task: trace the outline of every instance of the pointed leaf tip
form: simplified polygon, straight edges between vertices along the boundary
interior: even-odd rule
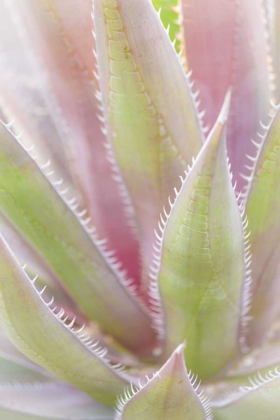
[[[229,88],[225,96],[224,102],[218,118],[218,122],[223,125],[225,124],[228,118],[230,108],[231,100],[232,90],[233,89]]]
[[[189,375],[186,369],[184,359],[184,354],[185,344],[181,344],[177,348],[159,371],[154,375],[152,379],[148,379],[146,385],[142,386],[138,389],[131,388],[131,391],[125,392],[125,397],[119,399],[118,410],[116,420],[126,420],[130,419],[139,420],[169,420],[172,418],[174,420],[211,420],[212,416],[208,400],[204,395],[204,391],[198,391],[197,378],[195,380],[193,375]]]
[[[230,93],[228,93],[220,116],[190,171],[182,182],[181,191],[178,193],[164,224],[163,234],[157,244],[161,251],[155,258],[154,273],[150,274],[158,284],[160,296],[164,338],[164,358],[168,357],[173,349],[186,338],[189,343],[185,351],[185,356],[191,370],[197,372],[201,378],[211,377],[224,368],[239,351],[239,333],[240,321],[243,305],[241,298],[246,271],[244,255],[244,237],[242,219],[232,184],[227,160],[225,135],[226,131],[225,120],[230,101]],[[214,355],[209,361],[209,352]],[[157,264],[159,257],[162,264]]]
[[[45,288],[41,291],[37,290],[35,283],[36,279],[31,280],[22,268],[4,239],[0,235],[0,323],[5,333],[14,345],[27,357],[37,364],[61,379],[82,390],[98,401],[110,405],[114,405],[115,397],[123,388],[128,381],[119,370],[113,368],[106,356],[106,350],[101,348],[90,337],[82,333],[82,329],[78,330],[73,326],[74,320],[68,323],[68,317],[64,318],[64,313],[62,309],[58,312],[52,301],[47,302],[43,295]]]

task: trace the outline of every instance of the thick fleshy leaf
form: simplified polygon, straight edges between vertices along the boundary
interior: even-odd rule
[[[80,309],[73,301],[65,289],[65,287],[44,259],[30,243],[30,242],[23,237],[17,230],[0,212],[0,231],[1,233],[15,253],[21,265],[26,267],[25,269],[31,277],[37,276],[37,284],[48,285],[48,291],[55,295],[57,303],[65,308],[74,308],[76,315],[82,316]]]
[[[90,219],[86,215],[86,211],[78,212],[75,199],[68,199],[66,190],[62,191],[61,181],[56,179],[48,167],[48,161],[44,168],[50,179],[54,179],[53,186],[45,177],[37,165],[7,129],[1,123],[0,132],[1,139],[0,146],[0,208],[5,215],[28,239],[46,260],[88,317],[97,322],[105,332],[113,335],[125,345],[137,353],[152,345],[153,333],[150,326],[150,320],[145,310],[132,295],[124,285],[127,281],[123,272],[119,271],[119,264],[115,262],[112,253],[104,251],[104,241],[98,241],[93,233],[94,229],[90,224]],[[54,186],[61,191],[59,195]]]
[[[0,99],[0,103],[5,115],[10,119],[15,118],[19,130],[26,129],[26,139],[31,145],[35,138],[42,155],[49,153],[55,167],[60,169],[60,173],[67,181],[71,181],[72,177],[67,166],[67,158],[66,151],[57,131],[56,121],[51,118],[51,114],[52,110],[59,120],[59,113],[57,109],[51,101],[51,96],[48,91],[49,87],[46,78],[46,73],[38,71],[38,65],[39,55],[34,54],[26,44],[27,41],[26,32],[22,24],[22,20],[17,16],[16,12],[10,13],[13,2],[8,0],[1,3],[0,30],[0,65],[1,73],[0,84],[1,90]]]
[[[113,410],[102,405],[94,401],[80,391],[65,385],[56,384],[51,382],[47,384],[40,383],[36,384],[27,384],[23,386],[12,385],[0,386],[0,415],[2,420],[102,420],[109,420],[113,419]]]
[[[177,52],[181,54],[183,61],[184,67],[186,71],[188,70],[186,54],[185,45],[185,40],[183,20],[182,0],[152,0],[153,4],[155,8],[160,14],[161,19],[165,27],[169,32],[169,36],[171,40],[174,44]]]
[[[102,236],[108,237],[111,248],[117,249],[119,258],[125,263],[130,275],[137,274],[137,244],[127,224],[114,175],[107,157],[107,151],[104,146],[105,138],[98,119],[98,101],[95,97],[96,83],[94,73],[96,60],[92,52],[94,41],[92,34],[93,23],[91,18],[92,0],[84,0],[76,8],[76,0],[63,1],[43,0],[28,0],[23,3],[11,0],[7,0],[1,9],[0,24],[0,57],[1,81],[0,103],[3,102],[8,121],[14,118],[14,123],[18,130],[24,129],[25,135],[38,146],[43,155],[52,160],[53,166],[60,175],[78,190],[82,201],[86,204]],[[120,236],[125,239],[120,242]]]
[[[229,102],[228,95],[223,108],[215,126],[192,168],[183,180],[181,189],[171,206],[170,214],[159,225],[162,235],[158,235],[155,259],[151,274],[153,281],[151,285],[151,295],[156,299],[157,286],[162,304],[161,313],[155,320],[158,324],[163,318],[163,325],[158,325],[164,340],[164,357],[168,356],[179,342],[186,339],[188,344],[185,355],[188,367],[202,378],[209,378],[223,369],[239,352],[239,340],[241,332],[240,319],[245,310],[247,297],[248,279],[246,279],[246,264],[244,256],[244,236],[242,219],[231,181],[226,152],[225,139],[225,125]]]
[[[253,257],[252,264],[252,273],[253,283],[252,288],[253,298],[251,314],[253,318],[250,329],[249,344],[251,345],[258,344],[265,336],[269,328],[272,323],[280,313],[279,306],[278,295],[280,291],[279,274],[279,254],[280,222],[279,218],[280,204],[280,187],[279,183],[280,171],[280,112],[278,111],[268,127],[264,129],[265,133],[262,137],[261,142],[257,146],[255,154],[250,160],[251,162],[249,168],[251,171],[248,176],[248,182],[246,194],[246,207],[249,223],[249,229],[251,233],[252,253]]]
[[[228,148],[228,153],[233,170],[234,178],[238,178],[241,189],[242,181],[239,177],[239,173],[243,168],[246,153],[251,153],[252,147],[250,140],[256,133],[260,119],[265,119],[268,113],[271,96],[270,76],[268,63],[269,59],[265,35],[261,0],[238,0],[234,1],[226,0],[183,0],[184,9],[186,45],[189,68],[193,70],[197,86],[201,93],[202,104],[206,111],[205,122],[212,126],[216,119],[228,86],[232,85],[232,99],[227,132]]]
[[[96,33],[97,53],[101,93],[108,138],[112,146],[112,159],[115,159],[120,169],[120,174],[116,177],[126,185],[131,199],[131,211],[135,210],[137,215],[137,224],[143,245],[144,263],[150,259],[153,230],[161,208],[172,188],[178,184],[179,175],[199,150],[202,144],[202,133],[199,119],[189,85],[178,57],[157,14],[149,0],[94,0],[94,20]]]
[[[224,397],[222,395],[212,402],[212,407],[215,419],[220,420],[237,420],[235,419],[246,420],[252,418],[256,420],[278,420],[280,411],[280,399],[279,395],[280,377],[280,368],[275,368],[263,374],[256,372],[254,376],[253,376],[234,392],[230,393]]]
[[[184,355],[184,345],[180,345],[174,352],[169,359],[159,371],[155,374],[151,380],[148,380],[145,386],[140,385],[139,390],[132,387],[126,391],[124,397],[119,398],[118,412],[115,420],[168,420],[172,419],[177,420],[208,420],[212,419],[211,411],[209,407],[209,402],[203,391],[198,391],[197,378],[194,374],[188,373],[185,366]]]
[[[55,312],[56,308],[52,308],[53,300],[46,304],[41,292],[36,289],[35,282],[29,279],[11,252],[4,240],[1,239],[0,265],[1,269],[0,284],[0,320],[2,328],[14,345],[25,355],[36,363],[60,378],[81,389],[97,400],[109,405],[114,404],[115,395],[121,391],[122,387],[126,384],[126,380],[122,373],[112,368],[105,356],[106,352],[98,347],[98,343],[93,344],[91,339],[73,329],[74,320],[66,324],[67,318],[63,319],[64,311]]]

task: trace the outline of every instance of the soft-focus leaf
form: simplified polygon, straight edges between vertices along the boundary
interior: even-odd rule
[[[225,103],[218,120],[213,130],[189,173],[182,182],[181,191],[176,194],[175,202],[171,206],[170,214],[159,224],[162,236],[158,235],[157,250],[151,275],[155,282],[151,286],[152,298],[158,283],[159,294],[162,301],[163,325],[160,332],[164,334],[164,357],[168,356],[179,342],[186,339],[188,344],[185,355],[188,367],[202,378],[208,378],[216,374],[228,364],[239,352],[240,321],[241,315],[245,310],[247,285],[244,251],[243,223],[233,189],[227,159],[225,141],[225,125],[229,102],[228,94]]]
[[[249,345],[257,344],[263,339],[270,326],[279,314],[279,304],[278,295],[280,291],[279,278],[279,254],[280,222],[279,218],[280,204],[280,187],[279,183],[280,175],[280,112],[278,111],[268,127],[264,128],[265,132],[253,156],[250,160],[251,171],[248,177],[248,184],[246,190],[246,207],[251,235],[252,252],[253,256],[252,263],[252,273],[253,283],[252,288],[253,298],[251,314],[253,318],[250,329]]]
[[[186,54],[185,47],[185,40],[183,20],[182,0],[152,0],[153,4],[155,8],[160,14],[161,19],[165,27],[169,32],[169,36],[172,42],[175,42],[175,47],[177,52],[181,54],[184,65],[185,70],[188,70]]]
[[[21,387],[16,385],[12,385],[0,386],[0,412],[1,420],[102,420],[109,420],[113,419],[113,411],[94,401],[80,391],[65,385],[56,384],[51,382],[47,384],[37,383],[39,384],[27,384]]]
[[[131,212],[136,211],[139,231],[143,246],[145,264],[150,258],[153,231],[161,208],[171,190],[178,182],[179,175],[199,150],[202,144],[202,133],[192,94],[179,59],[159,18],[150,1],[126,0],[119,1],[94,0],[94,20],[96,33],[97,53],[101,93],[107,132],[112,148],[112,159],[115,159],[120,169],[119,181],[125,183],[131,198]]]
[[[269,34],[272,57],[270,62],[272,74],[275,72],[275,80],[273,80],[275,87],[275,91],[274,93],[275,99],[279,104],[280,100],[280,56],[279,52],[280,38],[280,24],[279,26],[280,18],[280,2],[277,0],[266,0],[265,3],[267,20],[268,34]]]
[[[53,185],[61,191],[60,180],[55,177],[46,163],[45,170],[49,177],[54,181],[52,186],[36,164],[9,131],[1,123],[0,132],[1,139],[0,146],[0,208],[7,218],[21,231],[43,256],[89,318],[98,322],[100,326],[105,332],[113,335],[135,352],[140,352],[144,348],[151,345],[153,336],[148,315],[132,294],[124,287],[125,275],[119,271],[119,267],[111,253],[104,250],[104,241],[97,241],[93,234],[94,230],[89,224],[91,219],[86,217],[86,211],[78,212],[75,199],[68,199],[66,190],[58,194]]]
[[[278,420],[280,411],[280,399],[279,395],[280,377],[280,370],[276,367],[275,369],[267,371],[263,375],[257,372],[245,383],[234,392],[222,395],[213,400],[212,407],[215,419],[220,420],[255,419],[253,420]]]
[[[76,0],[59,1],[49,0],[27,0],[23,2],[8,0],[1,6],[0,27],[0,68],[1,72],[0,87],[0,102],[4,107],[8,121],[14,118],[14,123],[20,132],[23,129],[30,142],[36,141],[36,146],[46,158],[51,158],[54,169],[70,184],[74,184],[99,229],[101,235],[107,237],[111,248],[117,249],[119,258],[123,260],[131,276],[137,274],[137,244],[127,225],[116,182],[113,178],[113,173],[107,158],[107,151],[104,146],[105,138],[98,119],[98,101],[95,96],[96,86],[94,72],[96,60],[92,51],[94,44],[92,33],[93,24],[91,16],[92,0],[83,0],[76,8]],[[121,241],[120,236],[126,239]]]
[[[116,420],[171,420],[208,420],[212,419],[211,411],[209,407],[209,401],[202,391],[198,391],[197,379],[194,374],[188,374],[185,366],[184,357],[184,346],[180,345],[174,352],[170,358],[160,370],[154,375],[152,379],[147,381],[146,385],[136,389],[132,387],[125,392],[125,396],[119,399],[118,410]]]
[[[26,140],[32,146],[35,138],[42,155],[48,154],[53,161],[54,166],[60,170],[60,174],[68,181],[72,182],[72,177],[67,164],[67,154],[58,132],[57,121],[59,118],[59,113],[52,100],[45,71],[39,72],[38,68],[39,64],[40,56],[32,51],[27,44],[26,30],[21,19],[17,19],[17,12],[11,13],[9,9],[14,2],[6,0],[1,3],[0,28],[0,68],[1,72],[0,85],[1,90],[0,97],[0,103],[6,117],[10,119],[15,118],[19,130],[26,129]],[[51,118],[52,111],[56,117],[56,120]],[[41,39],[37,37],[37,42]]]
[[[83,390],[97,400],[110,405],[114,404],[115,395],[120,392],[126,381],[123,375],[118,371],[113,369],[105,357],[106,352],[101,349],[88,337],[73,330],[74,321],[66,323],[68,317],[64,318],[64,310],[56,312],[52,305],[53,300],[49,303],[45,303],[42,293],[35,288],[35,283],[26,275],[3,239],[1,239],[0,265],[1,269],[0,284],[0,320],[2,328],[15,346],[24,354],[33,361],[56,375],[60,378]]]
[[[238,178],[241,188],[241,180],[238,175],[243,168],[246,153],[251,153],[253,149],[250,140],[256,133],[260,119],[266,118],[269,111],[269,105],[271,97],[271,83],[268,62],[269,58],[265,34],[261,0],[183,0],[185,24],[186,47],[189,67],[194,73],[197,87],[201,93],[202,106],[207,109],[205,122],[212,126],[216,119],[228,86],[232,85],[232,99],[227,132],[228,148],[228,153],[232,167],[234,178]]]

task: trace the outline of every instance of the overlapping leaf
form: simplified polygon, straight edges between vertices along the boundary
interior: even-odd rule
[[[26,139],[32,144],[36,138],[37,151],[51,159],[54,168],[68,183],[74,185],[81,198],[88,208],[102,235],[107,237],[112,248],[117,249],[119,257],[124,261],[131,275],[137,274],[137,244],[128,227],[118,191],[118,185],[113,178],[113,173],[107,158],[107,151],[104,146],[105,139],[99,119],[99,103],[95,96],[96,84],[94,73],[96,60],[93,54],[94,40],[92,33],[93,25],[91,16],[92,0],[84,0],[76,7],[76,1],[28,0],[24,3],[11,0],[5,0],[1,6],[0,27],[0,56],[1,84],[0,104],[4,109],[8,120],[14,119],[15,126],[19,131],[24,130]],[[125,240],[119,242],[120,234]]]
[[[234,178],[238,179],[241,189],[242,181],[239,176],[246,160],[245,155],[252,152],[253,148],[250,139],[255,135],[260,120],[265,118],[269,111],[272,85],[270,66],[270,54],[266,40],[265,26],[262,1],[248,0],[223,1],[219,0],[184,0],[183,4],[185,26],[186,46],[189,66],[193,70],[198,88],[201,92],[202,105],[207,111],[205,120],[207,124],[213,125],[216,119],[228,86],[232,85],[232,100],[227,133],[228,143],[228,153],[232,167]]]
[[[262,374],[257,372],[253,375],[238,388],[237,386],[233,391],[221,395],[213,400],[212,407],[215,419],[220,420],[231,420],[253,418],[256,420],[276,420],[279,418],[280,406],[279,390],[280,378],[280,371],[278,367],[275,367]]]
[[[137,420],[167,420],[171,419],[178,420],[211,420],[212,416],[208,400],[202,390],[198,391],[199,386],[194,374],[188,374],[185,366],[184,357],[184,346],[180,345],[174,352],[170,358],[159,371],[155,374],[151,380],[148,380],[145,386],[141,386],[141,381],[139,390],[132,387],[126,391],[125,396],[119,399],[118,413],[115,420],[128,420],[132,419]]]
[[[246,193],[246,206],[251,234],[252,250],[253,258],[252,262],[253,292],[253,305],[251,313],[253,319],[251,324],[250,345],[255,344],[265,337],[266,332],[279,313],[279,303],[277,298],[279,291],[279,248],[280,226],[279,220],[280,198],[280,191],[279,182],[280,172],[279,168],[280,156],[280,114],[278,110],[276,115],[271,121],[269,126],[265,128],[260,143],[256,143],[256,152],[250,159],[248,182]]]
[[[225,125],[229,102],[228,95],[223,108],[215,126],[191,170],[182,181],[182,187],[171,207],[170,214],[159,225],[162,235],[158,235],[156,248],[157,252],[151,274],[154,281],[151,287],[152,298],[156,299],[155,289],[159,288],[159,298],[162,302],[161,314],[154,320],[159,323],[163,318],[163,326],[158,325],[164,340],[164,356],[168,356],[179,342],[186,339],[188,344],[185,354],[189,368],[203,378],[208,378],[216,374],[228,364],[239,352],[240,326],[240,318],[245,309],[248,284],[246,278],[246,265],[244,254],[243,224],[231,181],[226,154],[225,137]],[[243,292],[243,303],[241,298]]]
[[[6,216],[28,239],[46,260],[88,317],[98,322],[105,332],[113,335],[130,348],[137,352],[152,345],[152,334],[149,318],[145,311],[124,285],[126,283],[124,273],[120,272],[119,265],[115,263],[111,253],[104,251],[104,242],[97,240],[92,236],[94,230],[89,224],[91,219],[85,216],[86,211],[75,212],[77,205],[74,198],[67,199],[67,189],[63,191],[60,196],[42,173],[37,165],[2,123],[0,129],[1,140],[0,145],[0,209]],[[61,179],[54,179],[54,185],[62,191]],[[52,175],[47,163],[44,168],[48,174]],[[78,217],[73,213],[79,213]]]
[[[150,1],[112,1],[94,0],[94,20],[96,32],[98,67],[106,127],[112,148],[112,153],[120,169],[119,181],[125,183],[131,199],[131,209],[137,212],[137,225],[143,245],[145,263],[150,258],[153,230],[161,207],[171,190],[178,182],[179,175],[191,160],[192,156],[197,154],[202,144],[202,131],[192,95],[183,70],[176,53],[160,20]]]
[[[12,385],[0,386],[0,415],[3,420],[101,420],[112,420],[114,411],[97,403],[81,392],[66,385],[49,382],[45,384],[41,383],[32,384],[27,382],[24,386]]]
[[[53,300],[46,303],[42,295],[43,291],[37,291],[34,281],[30,280],[21,267],[2,238],[1,239],[1,252],[0,256],[1,262],[0,289],[0,322],[4,331],[16,347],[30,359],[62,379],[83,390],[97,400],[113,406],[116,394],[120,392],[126,381],[125,377],[117,370],[112,368],[105,356],[106,352],[98,347],[98,343],[92,342],[91,338],[73,331],[74,320],[66,323],[68,317],[63,318],[64,311],[55,312],[56,308],[52,306]]]

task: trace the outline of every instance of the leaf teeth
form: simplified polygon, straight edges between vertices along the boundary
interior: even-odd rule
[[[141,400],[144,402],[144,407],[141,411],[141,419],[148,418],[153,413],[153,419],[169,419],[172,413],[175,420],[177,413],[192,414],[194,418],[199,418],[203,416],[204,420],[212,420],[213,417],[210,405],[210,400],[203,389],[200,389],[200,383],[197,377],[191,371],[187,372],[184,360],[184,352],[186,345],[181,343],[175,350],[171,356],[158,372],[154,373],[152,377],[146,376],[146,383],[143,385],[139,379],[138,383],[138,387],[132,385],[126,388],[123,395],[118,397],[116,413],[116,420],[127,419],[133,414],[133,418],[138,419],[138,408]],[[168,398],[172,403],[172,408],[166,405],[165,383],[169,383],[168,392]],[[157,401],[156,406],[153,401],[149,401],[149,395],[153,396],[154,390],[157,394]],[[180,382],[180,390],[176,385],[176,380]],[[182,394],[178,402],[178,397],[174,392]],[[161,404],[165,407],[165,410],[160,410]],[[135,412],[133,409],[134,404],[136,404]],[[152,406],[151,412],[149,411]]]
[[[152,310],[151,315],[154,329],[157,334],[157,339],[160,346],[164,343],[166,336],[164,317],[164,311],[162,306],[158,283],[158,278],[161,266],[162,250],[165,230],[172,211],[188,177],[192,170],[197,160],[193,157],[191,167],[189,166],[187,171],[184,172],[184,176],[180,176],[181,186],[179,191],[176,190],[173,199],[173,203],[171,197],[168,198],[169,207],[169,211],[166,210],[166,206],[163,207],[163,213],[160,214],[160,220],[158,221],[159,231],[154,231],[156,239],[153,247],[154,251],[149,273],[149,279],[148,293],[150,305]]]
[[[71,321],[67,324],[68,318],[69,317],[63,318],[65,312],[62,307],[56,314],[57,306],[52,307],[53,304],[55,304],[53,296],[49,302],[45,300],[43,295],[47,288],[45,285],[41,291],[36,288],[35,283],[38,276],[37,274],[34,279],[31,279],[25,271],[26,270],[22,269],[25,275],[33,287],[36,292],[38,296],[48,309],[63,326],[77,337],[81,343],[93,353],[97,357],[104,361],[108,366],[112,367],[111,363],[110,363],[109,359],[105,358],[108,351],[108,349],[101,347],[97,347],[100,341],[94,341],[91,336],[82,334],[85,325],[84,325],[76,330],[73,327],[75,323],[76,317],[74,316]]]
[[[269,371],[263,372],[258,371],[252,376],[247,378],[247,380],[241,379],[244,385],[238,386],[240,382],[240,378],[234,378],[235,385],[224,383],[226,391],[225,391],[213,398],[211,404],[215,417],[219,420],[225,418],[233,419],[236,418],[245,418],[248,413],[261,420],[276,419],[279,414],[279,386],[280,374],[279,367],[272,367]]]
[[[254,164],[249,167],[245,165],[245,169],[249,170],[249,174],[240,173],[240,175],[246,182],[243,188],[242,195],[245,205],[246,206],[254,178],[259,160],[263,150],[264,146],[266,143],[268,133],[277,117],[280,107],[280,103],[279,106],[274,105],[276,112],[274,116],[270,116],[270,120],[269,124],[265,125],[260,121],[260,125],[264,132],[263,134],[257,133],[257,134],[261,140],[258,142],[251,140],[256,149],[256,153],[254,157],[246,154],[246,158]]]
[[[97,297],[103,294],[100,287],[96,288],[97,278],[106,272],[104,286],[106,290],[109,281],[113,281],[110,288],[112,293],[119,295],[118,303],[124,298],[126,302],[122,307],[125,313],[135,314],[134,321],[138,328],[140,322],[142,334],[138,335],[139,345],[136,344],[137,337],[122,337],[139,349],[146,341],[149,349],[154,338],[154,333],[150,326],[150,316],[145,304],[140,297],[134,282],[115,255],[115,251],[108,249],[106,239],[100,239],[86,209],[80,206],[78,197],[71,197],[67,186],[64,186],[61,177],[55,176],[55,172],[51,170],[51,163],[48,159],[41,169],[37,158],[31,155],[34,150],[27,152],[22,149],[22,144],[14,136],[12,131],[3,124],[2,129],[3,140],[1,144],[0,157],[11,170],[9,174],[15,183],[15,188],[20,188],[14,175],[16,171],[22,172],[21,166],[15,164],[16,159],[26,162],[27,169],[24,179],[24,187],[30,194],[33,187],[39,195],[39,200],[44,209],[40,214],[32,215],[36,220],[40,217],[40,222],[49,233],[48,237],[52,244],[47,249],[45,242],[41,240],[40,233],[32,223],[32,228],[36,230],[32,237],[31,242],[35,242],[38,249],[55,271],[59,270],[59,276],[90,319],[97,320],[104,331],[115,330],[111,325],[119,322],[122,326],[121,331],[126,335],[126,331],[123,327],[128,321],[131,326],[132,318],[125,315],[121,321],[122,314],[118,309],[118,318],[112,314],[112,324],[109,325],[109,315],[108,311],[111,307],[111,301],[110,294],[106,293],[101,297],[109,302],[102,308]],[[30,226],[26,234],[26,222],[22,215],[16,212],[15,219],[11,221],[25,234],[30,235]],[[57,258],[53,252],[53,247],[58,247],[59,251],[67,263],[57,265]],[[10,202],[5,202],[5,196],[1,195],[0,198],[3,211],[10,213]],[[21,205],[25,206],[25,213],[29,212],[31,216],[34,209],[22,198]],[[74,281],[75,272],[80,279],[81,289],[78,288]],[[8,162],[6,154],[11,147],[13,151],[13,157]],[[44,225],[51,214],[53,218],[53,224]],[[106,317],[100,317],[100,311],[104,311],[106,306]],[[81,285],[87,292],[87,300]],[[21,190],[16,199],[23,195]],[[73,259],[73,251],[78,260]],[[73,271],[69,271],[69,265],[73,267]],[[49,212],[45,211],[49,205]],[[97,299],[95,303],[90,299]],[[143,322],[138,320],[143,317]],[[68,228],[70,223],[72,229]],[[99,308],[96,314],[96,307]],[[105,328],[103,322],[107,324]]]

